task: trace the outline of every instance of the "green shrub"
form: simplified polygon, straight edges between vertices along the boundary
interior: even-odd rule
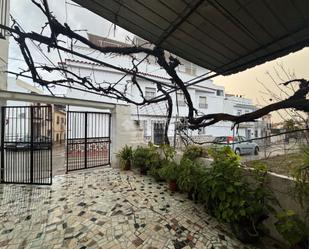
[[[162,144],[159,149],[161,150],[162,154],[158,163],[151,166],[151,167],[148,172],[154,179],[158,181],[162,181],[164,180],[162,176],[160,175],[160,171],[163,166],[174,160],[174,155],[175,157],[176,152],[174,148],[166,144]],[[152,146],[152,144],[149,145]]]
[[[159,171],[159,175],[165,180],[169,182],[170,181],[175,181],[177,180],[179,171],[179,167],[177,163],[173,161],[165,161],[162,166],[162,167]]]
[[[295,199],[300,205],[303,209],[305,214],[302,218],[292,210],[285,210],[282,212],[277,213],[277,221],[275,224],[277,230],[282,236],[290,245],[291,247],[304,248],[304,249],[309,248],[309,208],[308,204],[309,188],[309,146],[303,149],[302,155],[302,159],[303,163],[295,167],[293,174],[295,181],[295,186],[293,192]]]
[[[151,145],[147,147],[142,147],[140,146],[136,148],[133,154],[133,166],[139,168],[142,175],[143,174],[147,174],[148,171],[153,167],[157,167],[160,163],[160,156],[156,148],[152,145]]]
[[[277,230],[282,236],[288,242],[290,246],[294,246],[298,245],[300,249],[301,248],[305,248],[304,249],[309,247],[309,228],[308,224],[305,223],[304,220],[299,217],[294,211],[290,210],[285,210],[285,211],[277,214],[277,218],[278,220],[275,224]]]
[[[206,172],[200,164],[187,158],[183,158],[180,163],[178,176],[177,180],[177,184],[180,190],[188,193],[188,195],[189,199],[193,199],[197,200],[198,198],[199,184],[200,186],[200,179],[202,179],[202,175]]]
[[[172,147],[171,146],[166,144],[162,144],[161,146],[160,144],[160,149],[162,150],[163,154],[163,160],[172,161],[173,161],[176,154],[176,150]]]
[[[119,152],[116,156],[118,157],[120,161],[120,165],[121,169],[125,170],[129,170],[131,168],[131,164],[133,156],[133,150],[131,146],[125,145]]]
[[[230,223],[234,232],[238,238],[244,242],[252,242],[256,240],[266,232],[262,222],[268,217],[268,213],[272,210],[270,203],[273,200],[271,195],[264,186],[264,178],[259,178],[262,176],[260,168],[255,170],[260,175],[255,178],[260,180],[252,187],[244,179],[243,170],[240,166],[240,158],[232,151],[230,147],[224,147],[220,149],[211,150],[210,152],[214,160],[210,169],[206,173],[202,175],[201,185],[200,198],[205,201],[208,211],[218,219],[224,222]]]
[[[302,151],[302,158],[303,164],[299,165],[294,168],[293,176],[295,180],[295,182],[294,195],[296,199],[303,208],[307,208],[307,216],[309,212],[309,206],[305,207],[309,200],[309,151],[309,147],[305,147]]]
[[[206,149],[201,146],[194,145],[190,145],[188,146],[187,146],[184,152],[183,157],[188,159],[193,160],[198,159],[196,158],[201,157],[207,155]]]

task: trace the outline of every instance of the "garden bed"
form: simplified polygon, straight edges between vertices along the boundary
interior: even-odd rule
[[[271,172],[282,175],[288,176],[292,176],[293,174],[293,170],[294,170],[296,166],[300,165],[303,161],[303,160],[300,153],[292,153],[294,154],[279,155],[265,159],[256,160],[244,163],[249,167],[253,167],[253,166],[256,162],[260,162],[265,163],[267,167],[269,172]]]

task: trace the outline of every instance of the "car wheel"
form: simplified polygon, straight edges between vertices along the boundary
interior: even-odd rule
[[[240,149],[238,148],[235,149],[235,154],[238,155],[242,154],[241,153]]]
[[[258,155],[259,153],[259,147],[255,147],[254,151],[254,155]]]

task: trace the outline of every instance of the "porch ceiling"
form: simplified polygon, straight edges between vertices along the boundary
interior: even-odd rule
[[[179,56],[196,64],[224,75],[235,73],[295,51],[309,45],[309,0],[179,0],[149,0],[145,1],[137,0],[122,1],[118,0],[74,0],[75,2],[127,30]]]

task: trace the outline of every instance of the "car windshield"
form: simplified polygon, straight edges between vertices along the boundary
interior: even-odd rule
[[[240,136],[240,140],[244,142],[244,141],[248,141],[247,140],[246,138],[242,136],[241,138]]]

